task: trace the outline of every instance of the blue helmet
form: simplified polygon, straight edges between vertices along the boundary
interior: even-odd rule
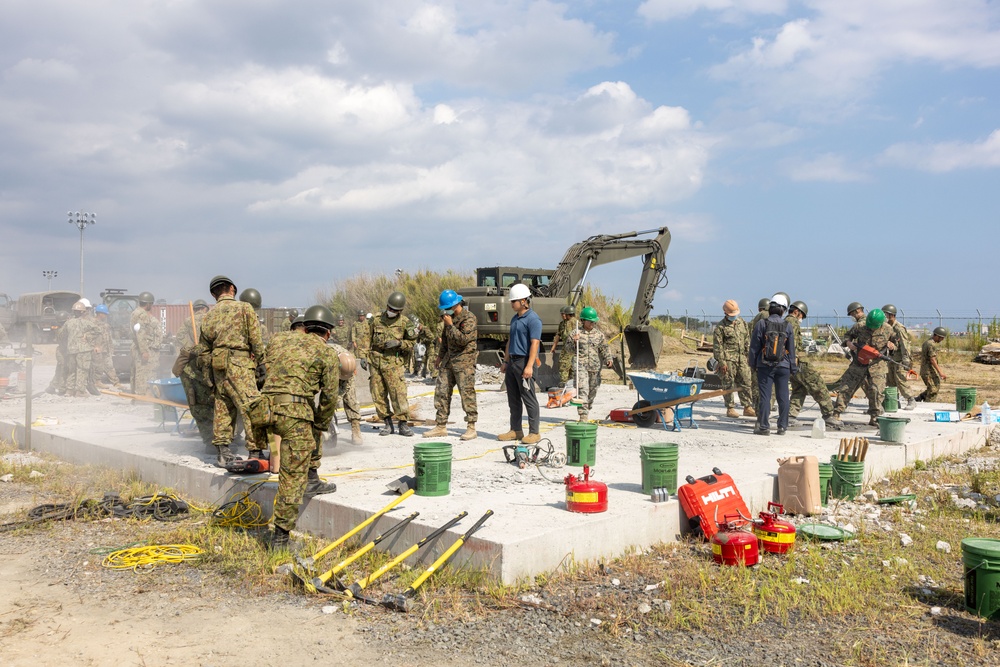
[[[442,292],[439,298],[439,310],[447,310],[452,308],[461,303],[462,297],[453,290],[448,289]]]
[[[105,304],[99,304],[94,310],[95,314],[104,314],[109,315],[109,310]]]

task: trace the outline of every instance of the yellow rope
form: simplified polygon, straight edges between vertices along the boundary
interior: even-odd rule
[[[106,556],[102,563],[103,567],[120,570],[130,569],[136,572],[143,570],[149,570],[160,564],[167,563],[178,563],[189,561],[198,560],[204,552],[196,546],[187,544],[171,544],[169,545],[151,545],[142,547],[128,548],[112,552]]]

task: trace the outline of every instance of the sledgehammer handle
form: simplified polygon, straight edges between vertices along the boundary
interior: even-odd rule
[[[415,493],[415,489],[408,489],[407,491],[357,526],[315,554],[312,558],[314,563],[330,552],[342,544],[351,537],[359,532],[400,503]]]
[[[485,522],[493,513],[492,509],[487,511],[466,533],[457,540],[433,563],[418,577],[402,595],[406,597],[412,597],[420,586],[428,578],[436,571],[447,563],[451,558],[463,545]]]
[[[356,590],[365,590],[370,584],[414,553],[429,542],[446,531],[467,516],[467,512],[462,512],[406,550],[394,559],[366,577],[356,582],[351,588],[352,593]]]

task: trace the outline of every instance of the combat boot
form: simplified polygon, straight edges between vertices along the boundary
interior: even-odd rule
[[[468,422],[466,431],[460,436],[460,441],[467,441],[475,439],[478,437],[476,426],[475,422]]]
[[[351,421],[351,434],[352,444],[357,445],[363,444],[361,429],[359,421]]]
[[[908,411],[913,410],[914,410],[915,406],[915,401],[913,397],[912,397],[907,398],[907,399],[905,407],[903,409]]]
[[[868,425],[871,426],[878,427],[879,425],[878,421],[876,416],[871,416]]]
[[[523,437],[523,431],[513,430],[508,431],[497,436],[497,440],[502,441],[510,441],[521,440]]]
[[[735,408],[736,407],[728,407],[727,409],[726,416],[729,418],[738,418],[739,414]]]
[[[743,416],[752,417],[756,417],[756,413],[753,407],[749,406],[745,406],[743,412]]]
[[[277,526],[274,526],[273,530],[266,540],[267,548],[271,551],[287,550],[290,539],[290,532]]]
[[[304,498],[308,499],[318,495],[333,493],[337,490],[336,484],[331,482],[324,482],[319,478],[318,470],[314,469],[310,469],[308,473],[307,483],[304,494]]]
[[[447,437],[448,433],[446,427],[443,425],[436,425],[434,428],[422,434],[422,437],[427,438]]]
[[[829,428],[835,430],[841,430],[844,426],[844,422],[840,419],[838,415],[835,414],[828,417],[824,418],[825,425]]]
[[[530,433],[523,437],[520,442],[523,444],[537,444],[540,440],[540,434],[536,433]]]
[[[406,437],[412,437],[414,434],[409,424],[405,421],[400,421],[398,424],[398,431],[399,435]]]
[[[222,468],[226,468],[227,465],[238,458],[232,452],[232,451],[228,445],[216,446],[217,454],[216,466]]]
[[[385,424],[379,432],[379,436],[387,436],[395,433],[391,417],[385,417]]]

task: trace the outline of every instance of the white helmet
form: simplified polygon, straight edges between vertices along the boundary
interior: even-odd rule
[[[511,287],[508,295],[509,301],[514,301],[529,298],[531,295],[529,287],[519,282]]]
[[[91,308],[91,304],[88,299],[82,298],[75,302],[72,307],[72,310],[77,311],[82,311]]]
[[[781,293],[777,293],[770,298],[770,303],[777,304],[783,308],[783,309],[787,310],[789,305],[787,297]]]

